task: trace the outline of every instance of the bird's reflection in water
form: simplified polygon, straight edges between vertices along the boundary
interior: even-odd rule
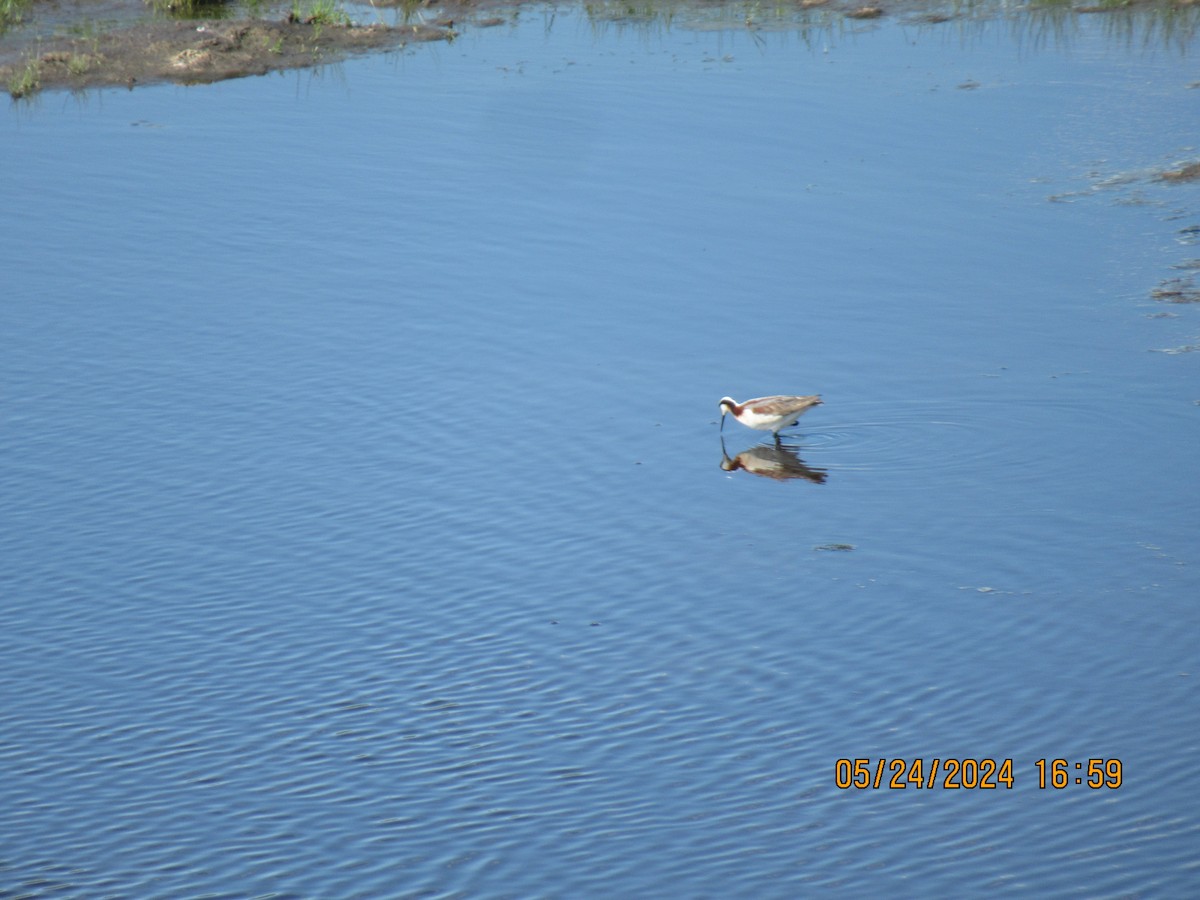
[[[721,469],[732,472],[740,469],[755,475],[781,480],[801,479],[818,484],[825,483],[827,476],[826,470],[809,467],[798,456],[799,447],[780,442],[769,445],[762,444],[753,446],[730,459],[722,439],[721,445],[722,453]]]

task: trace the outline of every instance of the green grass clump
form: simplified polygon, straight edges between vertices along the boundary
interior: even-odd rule
[[[194,18],[201,17],[222,18],[230,14],[225,0],[144,0],[155,12],[165,13],[182,18]]]
[[[38,90],[40,86],[40,65],[36,59],[28,61],[24,67],[16,72],[10,79],[8,83],[8,89],[11,96],[15,99],[26,97]]]
[[[67,61],[68,72],[73,76],[78,77],[83,75],[92,67],[93,59],[91,56],[84,54],[72,54]]]
[[[306,10],[302,9],[299,0],[293,0],[293,6],[289,20],[319,26],[346,26],[351,24],[351,18],[336,0],[316,0]]]
[[[24,12],[31,0],[0,0],[0,34],[4,33],[8,28],[18,24],[22,21]]]

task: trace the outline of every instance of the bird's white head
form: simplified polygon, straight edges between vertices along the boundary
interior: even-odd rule
[[[721,411],[722,416],[721,421],[721,429],[722,431],[726,414],[732,411],[737,406],[736,401],[728,397],[723,397],[719,402],[719,408]]]

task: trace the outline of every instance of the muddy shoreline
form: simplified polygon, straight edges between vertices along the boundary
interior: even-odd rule
[[[416,2],[392,10],[392,24],[382,22],[384,8],[401,6],[400,0],[383,0],[365,8],[324,0],[306,6],[298,2],[290,8],[261,5],[203,7],[221,18],[191,18],[154,10],[143,0],[114,0],[102,5],[107,16],[97,18],[97,6],[64,0],[28,0],[16,19],[0,23],[0,86],[16,100],[42,91],[122,86],[130,88],[159,83],[198,84],[336,62],[355,54],[397,49],[411,43],[454,40],[460,29],[501,24],[523,7],[519,2],[498,6],[494,0],[473,0],[434,7]],[[898,0],[886,4],[851,0],[792,0],[788,7],[776,7],[775,16],[809,17],[817,26],[842,21],[848,26],[868,27],[876,20],[894,15],[909,23],[938,24],[955,19],[1014,15],[1011,7],[986,3],[948,6],[939,0]],[[666,1],[660,9],[651,4],[636,9],[628,4],[588,5],[589,14],[605,20],[635,21],[677,16],[681,9],[708,15],[715,10],[727,13],[729,27],[752,30],[773,25],[740,5],[700,0],[682,6]],[[1086,15],[1158,10],[1169,16],[1200,19],[1200,0],[1122,0],[1100,4],[1028,6],[1016,14]],[[353,21],[352,14],[376,19],[367,25]]]
[[[0,55],[0,84],[16,99],[47,89],[82,89],[119,86],[130,87],[160,83],[198,84],[336,62],[354,54],[399,48],[410,43],[453,40],[456,34],[449,18],[401,25],[337,23],[292,15],[271,19],[254,17],[181,19],[153,15],[147,6],[144,18],[105,27],[84,21],[64,34],[39,36],[16,53]]]

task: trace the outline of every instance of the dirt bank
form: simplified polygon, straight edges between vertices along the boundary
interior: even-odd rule
[[[358,25],[299,20],[294,17],[273,21],[259,19],[175,20],[154,18],[79,36],[68,35],[40,39],[14,59],[0,65],[0,85],[16,98],[49,88],[77,89],[170,82],[186,84],[204,83],[336,61],[354,53],[401,47],[407,43],[451,39],[456,35],[450,21],[394,26],[380,24]]]

